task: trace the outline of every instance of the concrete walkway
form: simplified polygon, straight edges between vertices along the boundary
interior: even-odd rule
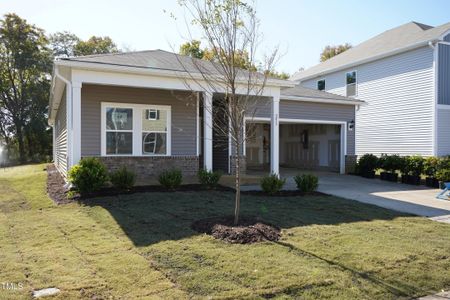
[[[319,180],[319,191],[328,194],[379,206],[398,211],[426,217],[441,222],[450,223],[450,201],[436,199],[435,196],[440,190],[423,187],[383,181],[376,179],[368,179],[357,176],[347,175],[341,175],[333,173],[318,172]],[[286,178],[286,184],[284,188],[288,190],[297,189],[293,178],[293,174],[285,170],[281,176]],[[261,188],[256,185],[242,186],[243,190],[257,190]]]

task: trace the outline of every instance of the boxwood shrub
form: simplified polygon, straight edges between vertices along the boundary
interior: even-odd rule
[[[301,175],[298,175],[294,177],[294,179],[296,183],[298,189],[303,192],[312,192],[317,190],[319,181],[318,177],[312,174],[305,174]]]
[[[198,172],[198,177],[200,184],[207,188],[214,188],[217,186],[220,179],[222,175],[222,172],[218,171],[209,171],[204,169],[200,169]]]
[[[182,179],[182,174],[181,170],[177,169],[170,169],[172,170],[168,170],[164,171],[159,175],[158,180],[161,185],[165,188],[169,190],[174,190],[181,186],[183,178]]]
[[[126,190],[130,189],[134,186],[136,178],[136,177],[135,173],[129,170],[124,166],[119,169],[115,171],[110,174],[110,181],[114,187],[115,187],[121,190]]]
[[[90,157],[88,158],[84,158],[80,160],[79,164],[75,165],[69,170],[68,175],[68,179],[74,186],[75,190],[81,193],[88,193],[96,191],[103,187],[108,180],[108,174],[106,168],[102,162],[98,158]]]
[[[284,185],[286,180],[284,179],[279,178],[276,174],[271,174],[268,176],[266,176],[262,178],[260,183],[262,190],[266,193],[270,195],[273,195],[280,191]]]

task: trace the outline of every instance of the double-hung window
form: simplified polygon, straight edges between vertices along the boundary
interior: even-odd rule
[[[102,124],[101,145],[101,153],[105,156],[163,156],[171,154],[170,136],[171,116],[171,107],[158,105],[127,104],[111,103],[102,103],[102,113],[101,120]]]
[[[357,75],[356,71],[346,72],[346,93],[347,97],[357,96]]]
[[[132,155],[133,145],[133,108],[117,107],[107,107],[105,112],[106,122],[106,155]]]
[[[167,121],[167,110],[155,109],[151,108],[149,109],[144,109],[142,112],[142,155],[167,155],[167,130],[168,126]]]

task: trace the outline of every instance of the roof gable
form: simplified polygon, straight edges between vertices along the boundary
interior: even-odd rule
[[[441,35],[450,30],[450,23],[435,27],[415,22],[411,22],[386,31],[348,50],[324,62],[303,71],[295,73],[290,79],[293,80],[301,80],[325,74],[337,69],[344,67],[349,64],[367,60],[401,49],[417,44],[439,39]]]

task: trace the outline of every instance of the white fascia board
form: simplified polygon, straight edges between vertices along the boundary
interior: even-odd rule
[[[323,103],[336,104],[349,105],[358,106],[362,105],[366,105],[368,104],[364,101],[360,100],[347,100],[337,99],[317,98],[313,98],[294,96],[285,96],[281,95],[280,98],[282,100],[286,100],[297,101],[306,102]]]
[[[58,65],[70,67],[78,69],[88,70],[125,73],[147,75],[151,75],[165,77],[170,77],[187,80],[192,79],[202,81],[204,77],[200,74],[160,69],[144,68],[129,66],[125,66],[106,64],[90,62],[84,62],[64,60],[59,60],[54,63]],[[286,80],[268,78],[266,81],[265,86],[280,87],[294,87],[296,83]],[[247,84],[246,80],[236,81],[242,84]],[[217,76],[218,81],[221,81],[221,76]]]
[[[296,79],[293,81],[298,83],[307,80],[315,78],[320,76],[324,76],[328,74],[343,70],[364,64],[394,55],[412,50],[429,45],[430,42],[434,43],[439,39],[434,39],[420,42],[410,45],[406,47],[399,48],[377,55],[364,59],[351,62],[341,66],[327,69],[323,71],[319,72],[303,77]]]

